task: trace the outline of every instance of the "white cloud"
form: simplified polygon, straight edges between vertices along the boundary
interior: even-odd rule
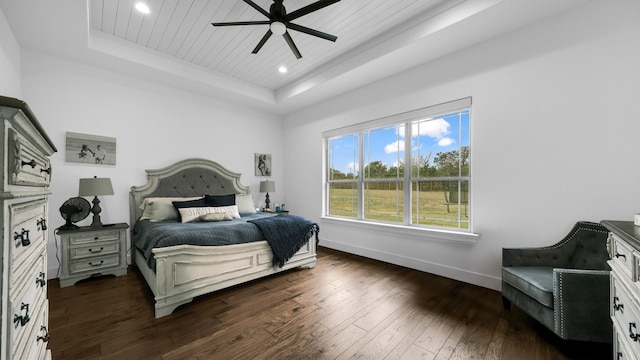
[[[412,135],[428,136],[435,139],[441,139],[450,133],[449,129],[450,125],[448,122],[441,118],[432,120],[418,123],[419,124],[413,124],[412,131]]]
[[[444,137],[438,141],[438,145],[442,147],[450,146],[456,142],[455,140],[449,137]]]
[[[421,136],[427,136],[436,140],[439,146],[444,147],[449,146],[455,143],[455,140],[446,136],[451,133],[450,129],[450,123],[441,118],[436,119],[431,119],[417,123],[412,124],[412,134],[414,137]],[[385,146],[384,150],[386,154],[398,152],[398,146],[400,151],[404,151],[404,140],[400,140]],[[397,135],[402,138],[404,137],[405,129],[404,125],[397,128]],[[414,146],[413,151],[417,150],[419,148]]]
[[[412,124],[412,136],[427,136],[438,140],[443,138],[450,133],[450,123],[443,119],[439,118]],[[397,131],[398,135],[402,138],[404,135],[404,126],[400,126]]]
[[[386,154],[396,153],[397,152],[404,151],[405,144],[404,140],[398,140],[385,146],[384,150]]]
[[[359,163],[351,162],[347,164],[347,173],[355,173],[357,172],[359,167],[358,164]]]

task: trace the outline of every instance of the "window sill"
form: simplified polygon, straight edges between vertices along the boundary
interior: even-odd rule
[[[322,217],[322,222],[327,223],[370,230],[381,231],[396,234],[401,234],[409,236],[416,236],[423,237],[429,240],[449,242],[454,242],[472,245],[477,243],[481,234],[475,233],[442,229],[427,228],[421,227],[379,223],[356,220],[336,218],[332,217]]]

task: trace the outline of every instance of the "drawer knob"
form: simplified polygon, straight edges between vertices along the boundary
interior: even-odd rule
[[[45,274],[44,272],[40,272],[38,277],[35,279],[36,287],[43,287],[46,285]]]
[[[21,244],[22,246],[26,246],[30,245],[29,232],[31,231],[23,229],[22,227],[21,233],[15,232],[14,233],[14,240],[18,240],[19,239],[21,240]]]
[[[623,354],[620,352],[617,353],[617,357],[616,359],[618,360],[623,359]]]
[[[640,336],[637,332],[637,330],[635,322],[631,322],[633,323],[629,323],[629,335],[632,340],[637,341],[640,337]]]
[[[104,262],[104,260],[101,260],[100,263],[94,264],[93,262],[89,262],[89,265],[96,267],[102,265]]]
[[[44,172],[48,174],[49,176],[51,173],[51,167],[50,167],[46,169],[40,169],[41,174],[43,172]]]
[[[617,311],[621,311],[619,312],[623,313],[624,305],[621,303],[619,303],[619,299],[618,297],[614,297],[613,306],[614,312]]]
[[[37,162],[33,159],[32,160],[28,162],[23,160],[21,163],[22,166],[28,165],[34,168],[37,166]]]
[[[20,326],[24,326],[30,321],[29,310],[29,304],[22,303],[21,306],[21,314],[24,309],[26,315],[22,315],[14,314],[14,321],[13,319],[16,329],[19,323]]]
[[[46,222],[47,222],[45,218],[41,218],[40,220],[37,220],[37,224],[40,230],[44,231],[47,230],[47,226]]]
[[[38,343],[39,341],[48,342],[50,336],[47,328],[45,325],[41,326],[40,330],[44,332],[44,336],[37,336],[36,340],[37,340]]]
[[[98,250],[94,250],[91,248],[88,249],[89,252],[93,253],[93,254],[102,252],[104,248],[102,247]]]
[[[615,257],[618,258],[622,257],[624,260],[625,262],[626,260],[626,256],[625,254],[621,254],[617,253],[616,252]]]

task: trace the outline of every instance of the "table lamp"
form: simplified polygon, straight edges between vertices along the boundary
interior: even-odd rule
[[[79,184],[79,196],[94,196],[94,199],[92,200],[93,206],[90,211],[93,213],[93,220],[91,226],[102,226],[100,216],[101,208],[99,205],[98,195],[114,195],[114,194],[110,178],[98,178],[94,176],[93,178],[81,178]]]
[[[269,202],[270,204],[269,196],[269,192],[275,192],[275,185],[274,181],[271,181],[267,180],[265,181],[261,181],[260,184],[260,192],[264,192],[266,193],[265,204],[265,208],[269,210]]]

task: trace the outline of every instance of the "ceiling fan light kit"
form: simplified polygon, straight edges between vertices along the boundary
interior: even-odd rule
[[[287,14],[286,10],[283,4],[283,0],[273,0],[269,13],[251,0],[242,0],[268,18],[268,21],[252,21],[230,22],[212,23],[213,26],[234,26],[257,25],[270,25],[270,27],[251,53],[257,54],[272,34],[282,35],[297,59],[303,58],[301,54],[287,30],[293,30],[334,42],[338,39],[336,36],[293,23],[291,21],[308,14],[316,11],[340,1],[341,0],[320,0]]]

